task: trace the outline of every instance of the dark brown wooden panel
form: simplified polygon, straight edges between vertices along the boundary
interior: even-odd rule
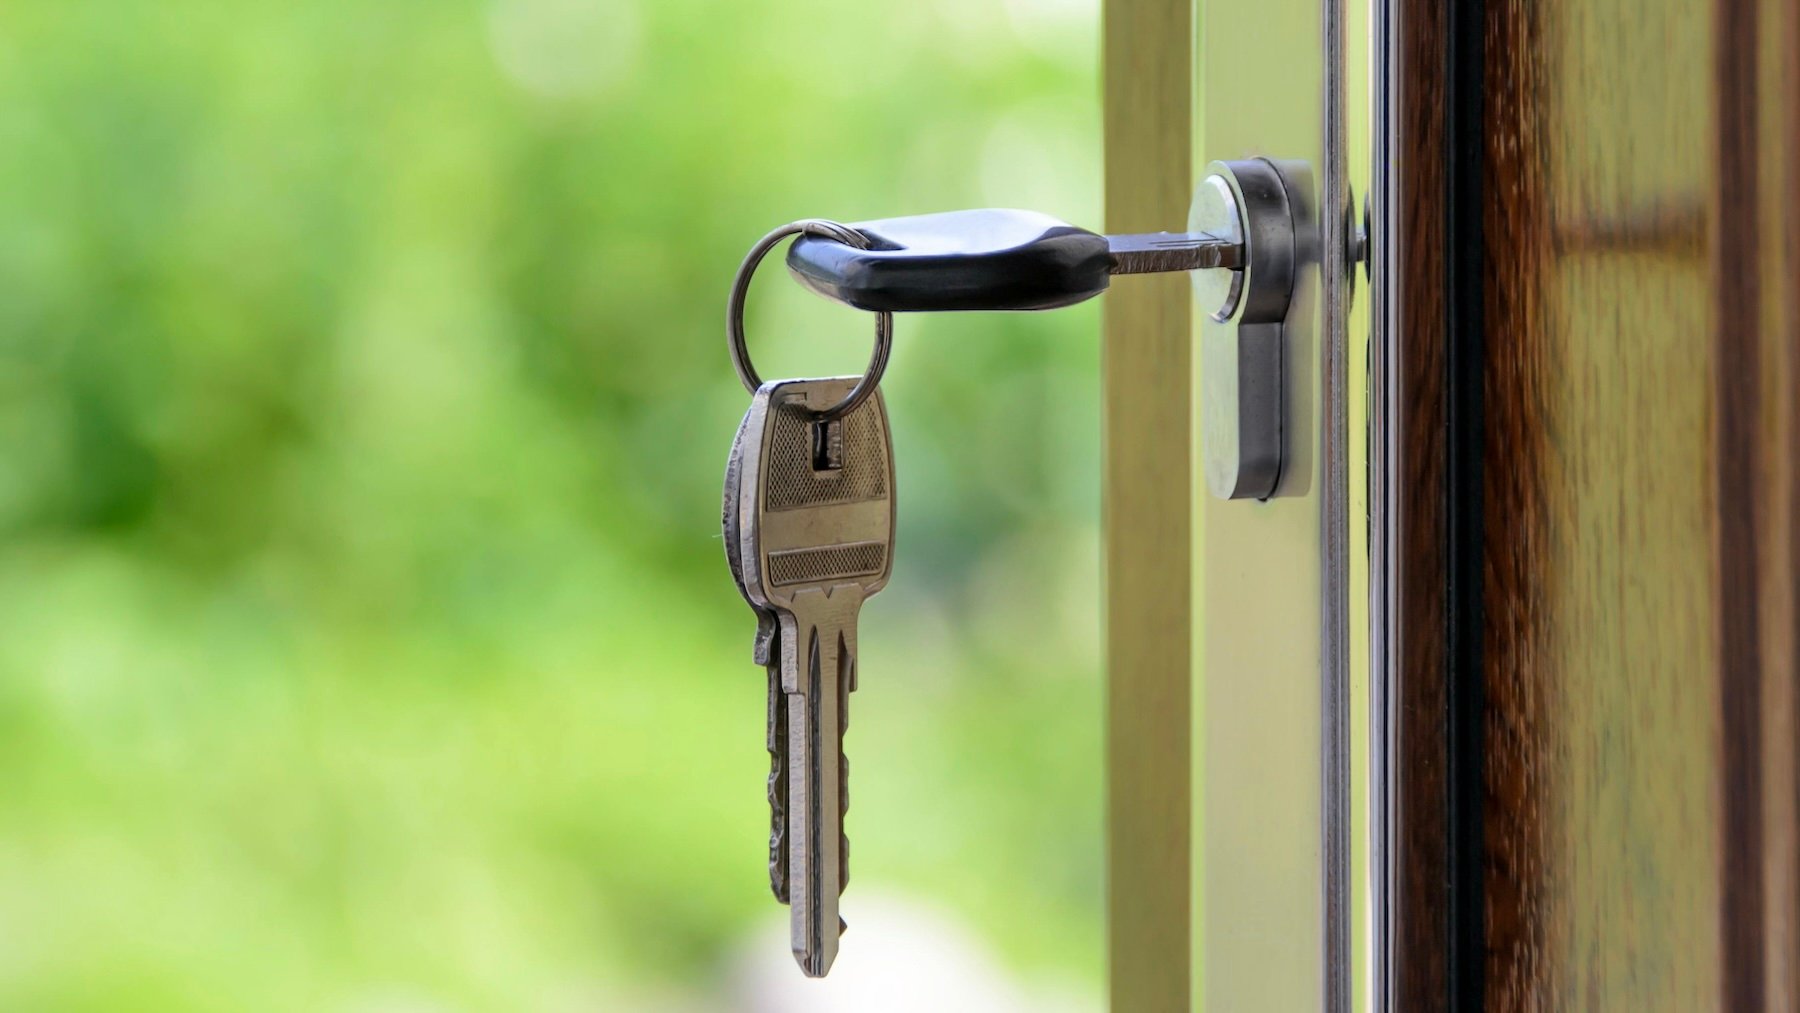
[[[1791,0],[1491,0],[1438,4],[1398,0],[1389,9],[1391,208],[1387,326],[1386,452],[1376,516],[1385,516],[1391,791],[1389,907],[1393,1005],[1406,1009],[1796,1009],[1800,694],[1799,479],[1800,244],[1800,16]]]
[[[1373,356],[1372,513],[1371,549],[1379,582],[1373,612],[1380,659],[1375,719],[1386,723],[1386,763],[1373,769],[1374,793],[1386,798],[1386,848],[1374,849],[1387,890],[1376,892],[1385,965],[1377,970],[1378,988],[1407,1008],[1449,1007],[1452,993],[1451,905],[1446,586],[1446,444],[1444,255],[1449,193],[1446,128],[1448,44],[1447,8],[1437,0],[1397,0],[1377,22],[1377,72],[1389,85],[1375,118],[1376,146],[1392,153],[1378,164],[1371,226],[1376,330],[1384,335]]]

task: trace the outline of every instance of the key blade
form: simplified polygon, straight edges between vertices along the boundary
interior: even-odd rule
[[[1157,273],[1203,269],[1240,269],[1243,263],[1243,244],[1209,233],[1164,233],[1112,235],[1107,237],[1109,254],[1113,260],[1112,275]]]
[[[840,623],[828,621],[818,624],[796,622],[798,642],[804,644],[803,657],[796,659],[803,673],[799,692],[789,694],[790,771],[789,880],[791,947],[797,963],[808,977],[823,977],[834,962],[843,925],[838,909],[842,886],[842,711],[851,656]],[[854,585],[835,589],[839,594],[857,595]],[[845,601],[829,611],[838,612],[855,603]]]

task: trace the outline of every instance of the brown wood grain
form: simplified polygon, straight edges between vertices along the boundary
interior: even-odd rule
[[[1793,393],[1800,382],[1800,231],[1800,58],[1800,5],[1788,0],[1762,0],[1755,8],[1757,58],[1754,153],[1759,210],[1755,269],[1760,306],[1754,353],[1760,411],[1752,423],[1756,452],[1752,464],[1756,477],[1755,536],[1759,560],[1755,598],[1758,615],[1760,683],[1761,878],[1764,931],[1760,942],[1765,1009],[1800,1010],[1800,749],[1795,740],[1800,737],[1800,400]]]
[[[1109,990],[1113,1010],[1172,1011],[1188,1008],[1191,984],[1191,819],[1192,495],[1189,442],[1191,397],[1189,282],[1179,274],[1131,279],[1114,287],[1104,305],[1103,419],[1107,705],[1107,862]],[[1191,0],[1107,0],[1103,15],[1106,225],[1111,232],[1158,232],[1186,220],[1191,182],[1193,25]]]
[[[1375,540],[1389,576],[1386,640],[1391,645],[1389,721],[1391,739],[1390,834],[1391,918],[1389,956],[1392,994],[1399,1009],[1447,1008],[1451,1002],[1451,901],[1447,713],[1445,432],[1447,415],[1444,386],[1445,306],[1443,267],[1448,184],[1445,152],[1447,29],[1444,5],[1434,0],[1399,0],[1392,16],[1391,96],[1385,128],[1394,166],[1383,195],[1393,207],[1393,235],[1378,237],[1377,255],[1394,279],[1393,304],[1383,315],[1392,346],[1380,368],[1383,401],[1381,445],[1392,466],[1375,493],[1389,517]]]
[[[1540,408],[1554,398],[1565,357],[1546,319],[1553,236],[1546,150],[1548,121],[1545,13],[1539,4],[1487,3],[1484,13],[1483,201],[1482,248],[1487,274],[1482,287],[1484,350],[1483,487],[1480,581],[1484,621],[1481,678],[1485,692],[1482,762],[1484,789],[1482,904],[1487,958],[1483,973],[1487,1007],[1497,1009],[1543,1008],[1548,1002],[1556,923],[1543,915],[1558,908],[1550,836],[1554,808],[1560,676],[1565,659],[1533,653],[1554,623],[1554,603],[1542,575],[1559,532],[1551,501],[1560,493],[1545,466],[1554,453]]]
[[[1720,998],[1725,1009],[1764,1009],[1768,992],[1765,971],[1764,759],[1762,745],[1763,682],[1758,573],[1762,537],[1757,518],[1763,507],[1759,358],[1762,320],[1759,221],[1764,206],[1758,186],[1757,0],[1714,0],[1712,14],[1713,124],[1717,179],[1713,187],[1711,263],[1716,511],[1717,633],[1719,692],[1720,899],[1721,957]]]
[[[1391,146],[1402,178],[1396,186],[1388,503],[1395,516],[1391,556],[1394,1009],[1800,1009],[1800,584],[1800,251],[1800,6],[1781,0],[1487,0],[1446,5],[1397,0]],[[1457,58],[1479,60],[1479,96],[1459,95]],[[1460,388],[1458,358],[1476,355],[1479,393]],[[1479,732],[1461,735],[1457,715],[1477,701]],[[1459,35],[1458,18],[1478,14],[1479,40]],[[1476,272],[1463,266],[1473,240]]]
[[[1719,717],[1728,697],[1720,663],[1719,460],[1715,431],[1719,370],[1711,267],[1701,244],[1616,245],[1557,251],[1556,221],[1622,222],[1585,231],[1629,237],[1644,208],[1701,204],[1713,226],[1713,70],[1705,11],[1672,4],[1617,6],[1510,2],[1487,4],[1486,208],[1487,332],[1483,603],[1485,626],[1487,1003],[1491,1009],[1706,1009],[1720,1004],[1727,943],[1721,934],[1726,806],[1722,801]]]

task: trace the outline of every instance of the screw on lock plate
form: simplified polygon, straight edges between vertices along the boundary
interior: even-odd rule
[[[1296,216],[1307,204],[1289,196],[1305,189],[1294,173],[1305,168],[1259,159],[1212,163],[1197,191],[1186,232],[1104,236],[1033,211],[1005,209],[966,210],[851,224],[868,242],[860,249],[825,235],[800,235],[786,254],[789,271],[808,289],[856,308],[880,312],[1043,310],[1073,305],[1105,292],[1113,275],[1190,271],[1204,318],[1200,330],[1202,439],[1208,488],[1223,499],[1267,498],[1275,493],[1281,471],[1283,430],[1282,377],[1288,310],[1297,269]]]

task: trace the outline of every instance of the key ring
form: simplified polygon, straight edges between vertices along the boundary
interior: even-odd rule
[[[751,363],[745,336],[743,319],[745,299],[754,271],[768,251],[787,236],[803,234],[824,237],[860,249],[868,249],[870,241],[856,230],[836,222],[822,219],[805,219],[784,225],[768,233],[751,248],[739,268],[729,296],[727,310],[727,333],[733,365],[740,379],[753,395],[763,382]],[[893,321],[891,313],[879,310],[876,314],[876,333],[874,349],[864,375],[841,402],[816,414],[822,421],[839,420],[858,407],[873,394],[883,375],[891,352]]]

